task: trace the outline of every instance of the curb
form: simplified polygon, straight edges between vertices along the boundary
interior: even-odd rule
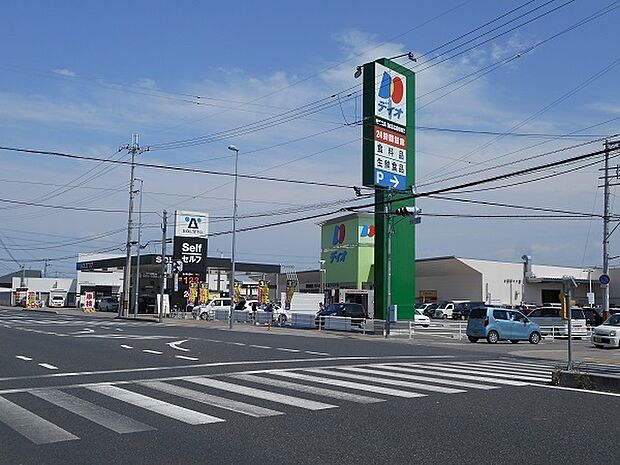
[[[142,318],[122,317],[117,316],[113,318],[116,320],[135,321],[140,321],[150,323],[159,323],[159,320],[155,318]]]
[[[54,314],[58,315],[58,313],[56,310],[52,310],[34,309],[22,309],[22,311],[29,312],[39,313],[50,314]]]
[[[553,373],[552,378],[552,384],[565,387],[601,391],[605,392],[620,393],[620,377],[611,375],[561,370]]]

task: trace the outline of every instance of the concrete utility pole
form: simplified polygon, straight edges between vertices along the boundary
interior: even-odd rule
[[[47,277],[47,273],[49,264],[49,259],[47,258],[45,259],[44,260],[44,265],[43,276],[44,278]]]
[[[119,309],[119,317],[124,316],[128,316],[130,296],[131,264],[132,240],[133,219],[132,221],[133,210],[134,186],[135,155],[142,152],[139,145],[139,138],[137,134],[132,134],[132,144],[120,148],[127,150],[131,155],[130,181],[129,190],[128,224],[127,229],[126,254],[126,263],[124,271],[123,284],[123,302]]]
[[[161,259],[160,293],[160,297],[159,314],[158,319],[160,323],[163,321],[164,295],[166,283],[166,253],[167,219],[167,211],[164,209],[162,217],[162,236]]]
[[[385,333],[384,337],[388,338],[390,334],[390,322],[392,306],[392,294],[391,290],[392,284],[392,239],[393,229],[392,206],[392,190],[389,188],[387,198],[388,200],[385,205],[385,211],[387,222],[387,263],[386,272],[387,278],[386,289],[387,299],[386,297],[387,310],[385,318]]]
[[[140,182],[140,187],[139,191],[140,195],[138,217],[138,228],[137,247],[136,270],[135,287],[134,310],[134,317],[138,317],[139,307],[139,301],[140,279],[140,265],[141,243],[142,214],[143,186],[143,180],[139,178],[134,179]]]
[[[604,203],[603,226],[603,275],[609,275],[609,254],[608,250],[609,238],[609,195],[609,144],[606,139],[605,144],[604,185]],[[609,284],[603,284],[603,318],[606,319],[609,317],[609,299],[610,293],[609,288]]]
[[[235,277],[236,259],[235,255],[236,251],[236,231],[237,209],[238,208],[237,201],[238,170],[238,163],[239,149],[233,145],[229,145],[228,149],[235,152],[234,177],[233,211],[233,216],[232,223],[233,229],[232,234],[231,257],[231,273],[229,285],[229,291],[231,303],[229,314],[229,329],[232,329],[233,325],[233,318],[234,314],[236,290],[235,285]]]

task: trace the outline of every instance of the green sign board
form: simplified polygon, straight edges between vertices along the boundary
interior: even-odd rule
[[[390,200],[393,210],[400,207],[415,205],[410,188],[415,185],[415,74],[410,70],[387,59],[381,59],[364,65],[363,74],[363,182],[364,186],[375,188],[375,245],[374,252],[375,318],[386,318],[388,302],[398,307],[398,319],[413,319],[415,304],[415,226],[405,219],[393,222],[391,241],[391,279],[388,287],[388,243],[387,236],[389,219],[386,213],[386,203]],[[388,301],[388,288],[391,288],[391,295]]]

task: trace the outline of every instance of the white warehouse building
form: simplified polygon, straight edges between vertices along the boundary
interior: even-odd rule
[[[416,260],[416,281],[417,295],[420,301],[444,301],[459,300],[482,301],[488,304],[503,304],[518,305],[522,303],[544,304],[558,302],[564,276],[573,276],[578,286],[574,291],[574,298],[579,305],[588,304],[587,294],[591,285],[596,304],[602,304],[603,291],[598,281],[601,274],[601,269],[591,269],[531,264],[531,257],[523,256],[524,262],[506,262],[449,256]],[[620,301],[620,292],[613,293],[615,277],[620,278],[620,269],[615,269],[610,272],[612,281],[610,302]]]

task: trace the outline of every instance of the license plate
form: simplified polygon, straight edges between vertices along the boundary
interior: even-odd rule
[[[601,342],[602,340],[602,338],[600,337],[594,337],[594,341],[597,342]]]

